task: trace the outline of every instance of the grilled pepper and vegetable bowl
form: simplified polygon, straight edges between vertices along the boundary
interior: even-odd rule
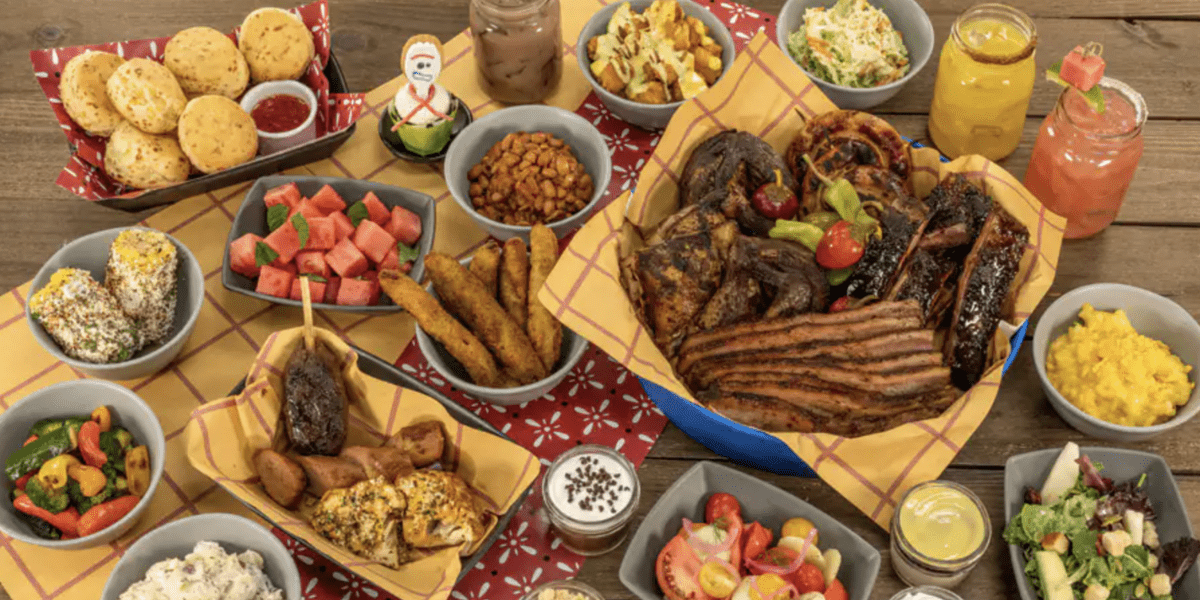
[[[150,486],[151,476],[149,451],[128,430],[114,424],[112,411],[101,405],[88,415],[76,415],[43,419],[32,426],[22,447],[5,458],[4,474],[14,485],[9,499],[19,516],[36,536],[53,540],[80,538],[99,532],[114,524],[134,509]]]

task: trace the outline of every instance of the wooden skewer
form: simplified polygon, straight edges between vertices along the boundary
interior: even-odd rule
[[[301,278],[301,288],[303,308],[304,329],[303,332],[306,349],[313,352],[315,345],[315,336],[313,322],[311,293],[309,285],[310,279],[306,276]]]

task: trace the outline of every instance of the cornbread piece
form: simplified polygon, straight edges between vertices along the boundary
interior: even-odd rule
[[[375,479],[362,481],[348,488],[331,489],[324,494],[309,521],[317,532],[331,541],[357,555],[396,569],[402,562],[402,556],[409,554],[406,546],[400,541],[400,519],[407,505],[404,494],[381,477]]]
[[[119,66],[106,83],[107,95],[118,112],[141,131],[153,134],[161,134],[173,131],[187,102],[186,96],[171,71],[161,64],[147,58],[134,58]]]
[[[186,29],[179,32],[169,40],[164,49],[163,63],[174,74],[184,92],[189,98],[210,94],[219,95],[234,99],[238,98],[246,88],[249,78],[249,69],[244,57],[233,40],[221,32],[209,27],[200,26]]]
[[[239,35],[239,45],[249,67],[251,78],[257,82],[275,80],[295,80],[303,75],[315,53],[315,47],[312,36],[300,18],[280,8],[262,8],[252,12],[244,19]]]
[[[117,55],[105,52],[88,51],[70,60],[63,69],[59,86],[63,106],[73,121],[91,135],[102,136],[109,136],[124,119],[109,100],[106,90],[106,82],[125,60]]]
[[[123,311],[137,322],[143,340],[147,345],[163,341],[171,334],[176,311],[178,252],[173,243],[162,232],[137,229],[128,229],[120,233],[111,245],[106,270],[105,286],[116,299]]]
[[[117,300],[84,269],[64,268],[53,273],[49,283],[30,298],[29,304],[31,315],[58,344],[67,356],[91,363],[112,363],[130,359],[143,345],[139,330],[135,322],[123,312]]]
[[[188,102],[178,121],[178,137],[180,147],[194,166],[201,172],[212,173],[239,165],[254,158],[258,150],[258,134],[253,118],[236,102],[223,96],[209,95],[196,98]]]
[[[105,172],[113,179],[128,186],[141,189],[149,189],[171,185],[185,181],[190,174],[191,165],[174,137],[167,135],[157,135],[145,133],[126,121],[122,121],[111,135],[105,150],[104,164]]]

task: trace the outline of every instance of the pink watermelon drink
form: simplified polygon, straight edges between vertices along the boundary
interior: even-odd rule
[[[1146,104],[1140,94],[1122,82],[1103,76],[1103,62],[1097,54],[1081,54],[1078,48],[1062,63],[1061,76],[1069,87],[1063,91],[1054,110],[1043,120],[1023,183],[1048,209],[1067,218],[1066,238],[1081,238],[1096,234],[1114,222],[1143,153],[1142,127],[1147,117]],[[1077,85],[1089,85],[1083,93]]]

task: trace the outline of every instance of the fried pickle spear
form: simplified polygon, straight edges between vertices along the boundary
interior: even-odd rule
[[[384,270],[379,273],[378,279],[384,293],[415,318],[423,330],[444,346],[449,353],[463,365],[472,381],[478,385],[490,387],[500,387],[504,379],[492,355],[479,339],[447,312],[435,298],[407,275],[394,270]]]
[[[537,295],[558,259],[558,241],[553,231],[544,225],[533,225],[530,235],[530,272],[529,276],[527,332],[532,343],[547,371],[552,372],[560,356],[562,337],[562,326],[538,299]]]
[[[468,269],[474,275],[479,278],[492,297],[497,297],[499,270],[501,258],[501,250],[498,244],[490,238],[486,243],[475,251]]]
[[[425,259],[425,266],[439,298],[450,312],[464,321],[494,354],[506,370],[506,374],[516,380],[518,384],[528,384],[547,377],[547,372],[524,330],[488,293],[484,285],[456,260],[444,254],[430,252]]]
[[[521,238],[513,238],[506,241],[500,267],[499,282],[499,298],[502,305],[522,329],[526,328],[529,278],[529,262],[526,243]]]

